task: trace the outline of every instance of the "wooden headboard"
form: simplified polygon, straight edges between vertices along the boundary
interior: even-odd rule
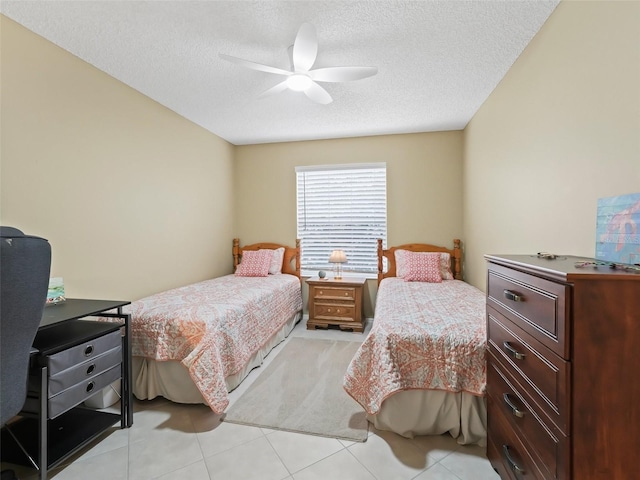
[[[283,273],[294,275],[300,278],[300,240],[296,238],[296,248],[274,243],[258,243],[241,247],[238,238],[233,238],[233,244],[234,272],[240,261],[244,251],[264,249],[277,249],[281,247],[285,249],[283,261],[282,272]]]
[[[461,243],[459,239],[453,239],[454,249],[426,244],[408,244],[391,247],[388,249],[383,249],[382,240],[378,238],[378,245],[377,249],[378,255],[378,285],[383,278],[392,277],[396,277],[395,251],[401,249],[416,252],[445,252],[450,254],[451,260],[451,269],[455,279],[462,280],[461,261]],[[383,257],[387,257],[387,264],[388,268],[386,272],[383,271]]]

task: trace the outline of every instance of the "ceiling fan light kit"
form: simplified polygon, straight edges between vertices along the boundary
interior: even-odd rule
[[[308,75],[302,74],[292,74],[287,78],[286,83],[288,88],[294,91],[304,91],[308,89],[313,81],[311,79]]]
[[[378,71],[377,67],[346,66],[322,68],[311,70],[317,58],[318,44],[315,28],[310,23],[303,23],[300,28],[294,41],[292,53],[292,67],[290,71],[238,58],[220,53],[221,58],[254,70],[286,76],[285,80],[262,93],[259,97],[263,97],[279,93],[287,89],[298,92],[304,92],[307,97],[318,104],[330,104],[333,100],[329,93],[316,82],[343,82],[359,80],[375,75]]]

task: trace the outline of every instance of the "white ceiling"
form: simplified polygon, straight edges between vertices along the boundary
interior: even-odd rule
[[[458,1],[403,1],[399,0],[353,1],[13,1],[2,0],[0,8],[3,14],[181,115],[235,145],[289,141],[463,129],[558,4],[560,0]],[[378,75],[354,82],[322,84],[335,100],[329,106],[312,103],[303,93],[288,91],[258,100],[257,96],[283,79],[278,75],[250,70],[218,58],[219,52],[288,70],[290,62],[287,51],[303,21],[315,25],[320,46],[315,67],[362,65],[379,67]]]

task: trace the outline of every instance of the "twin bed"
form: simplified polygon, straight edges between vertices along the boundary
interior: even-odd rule
[[[262,243],[241,247],[235,238],[233,245],[234,268],[236,273],[159,293],[131,303],[132,320],[133,392],[138,399],[150,399],[161,396],[179,403],[206,403],[215,413],[222,413],[229,403],[228,393],[240,383],[252,369],[261,364],[267,353],[287,336],[302,316],[302,302],[298,243],[295,248],[271,243]],[[244,256],[256,262],[245,261],[242,269],[239,266]]]
[[[461,254],[459,241],[455,240],[453,250],[426,244],[408,244],[384,250],[380,241],[378,246],[379,286],[372,329],[349,366],[344,379],[344,388],[367,412],[369,421],[378,429],[393,431],[403,436],[430,435],[448,432],[462,444],[486,444],[486,408],[484,398],[486,379],[485,351],[486,347],[485,298],[481,291],[461,281]],[[432,263],[440,259],[439,272],[435,263],[430,273],[424,262],[426,257],[431,257]],[[388,267],[384,273],[385,258]]]
[[[404,436],[449,433],[461,443],[485,444],[486,434],[486,409],[484,398],[486,375],[485,351],[486,347],[485,295],[461,280],[461,253],[459,240],[455,240],[453,249],[421,244],[412,244],[384,249],[378,244],[378,291],[373,326],[348,368],[344,378],[344,388],[365,410],[371,423],[378,429],[393,431]],[[235,274],[230,275],[159,293],[132,303],[133,392],[140,400],[161,396],[180,403],[206,403],[216,413],[223,413],[228,404],[228,392],[234,389],[253,368],[260,365],[268,352],[287,337],[302,315],[299,243],[293,248],[267,242],[241,247],[235,238],[233,248]],[[241,259],[253,260],[265,252],[269,257],[268,275],[263,255],[259,272],[254,270],[255,264]]]

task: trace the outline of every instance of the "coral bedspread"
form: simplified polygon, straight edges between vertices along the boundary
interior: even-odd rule
[[[228,394],[224,377],[235,374],[243,369],[252,355],[260,349],[278,329],[302,309],[302,301],[300,280],[293,275],[279,274],[266,277],[242,277],[229,275],[156,294],[134,302],[131,306],[132,354],[160,361],[180,361],[188,370],[191,377],[210,407],[217,413],[222,413],[228,404]]]
[[[448,280],[441,283],[407,282],[398,278],[386,278],[381,282],[377,297],[374,323],[371,331],[350,363],[344,379],[344,389],[370,414],[376,414],[387,397],[402,390],[421,389],[431,389],[458,392],[462,391],[477,395],[484,395],[486,380],[486,364],[485,360],[486,340],[485,295],[476,288],[457,280]]]

